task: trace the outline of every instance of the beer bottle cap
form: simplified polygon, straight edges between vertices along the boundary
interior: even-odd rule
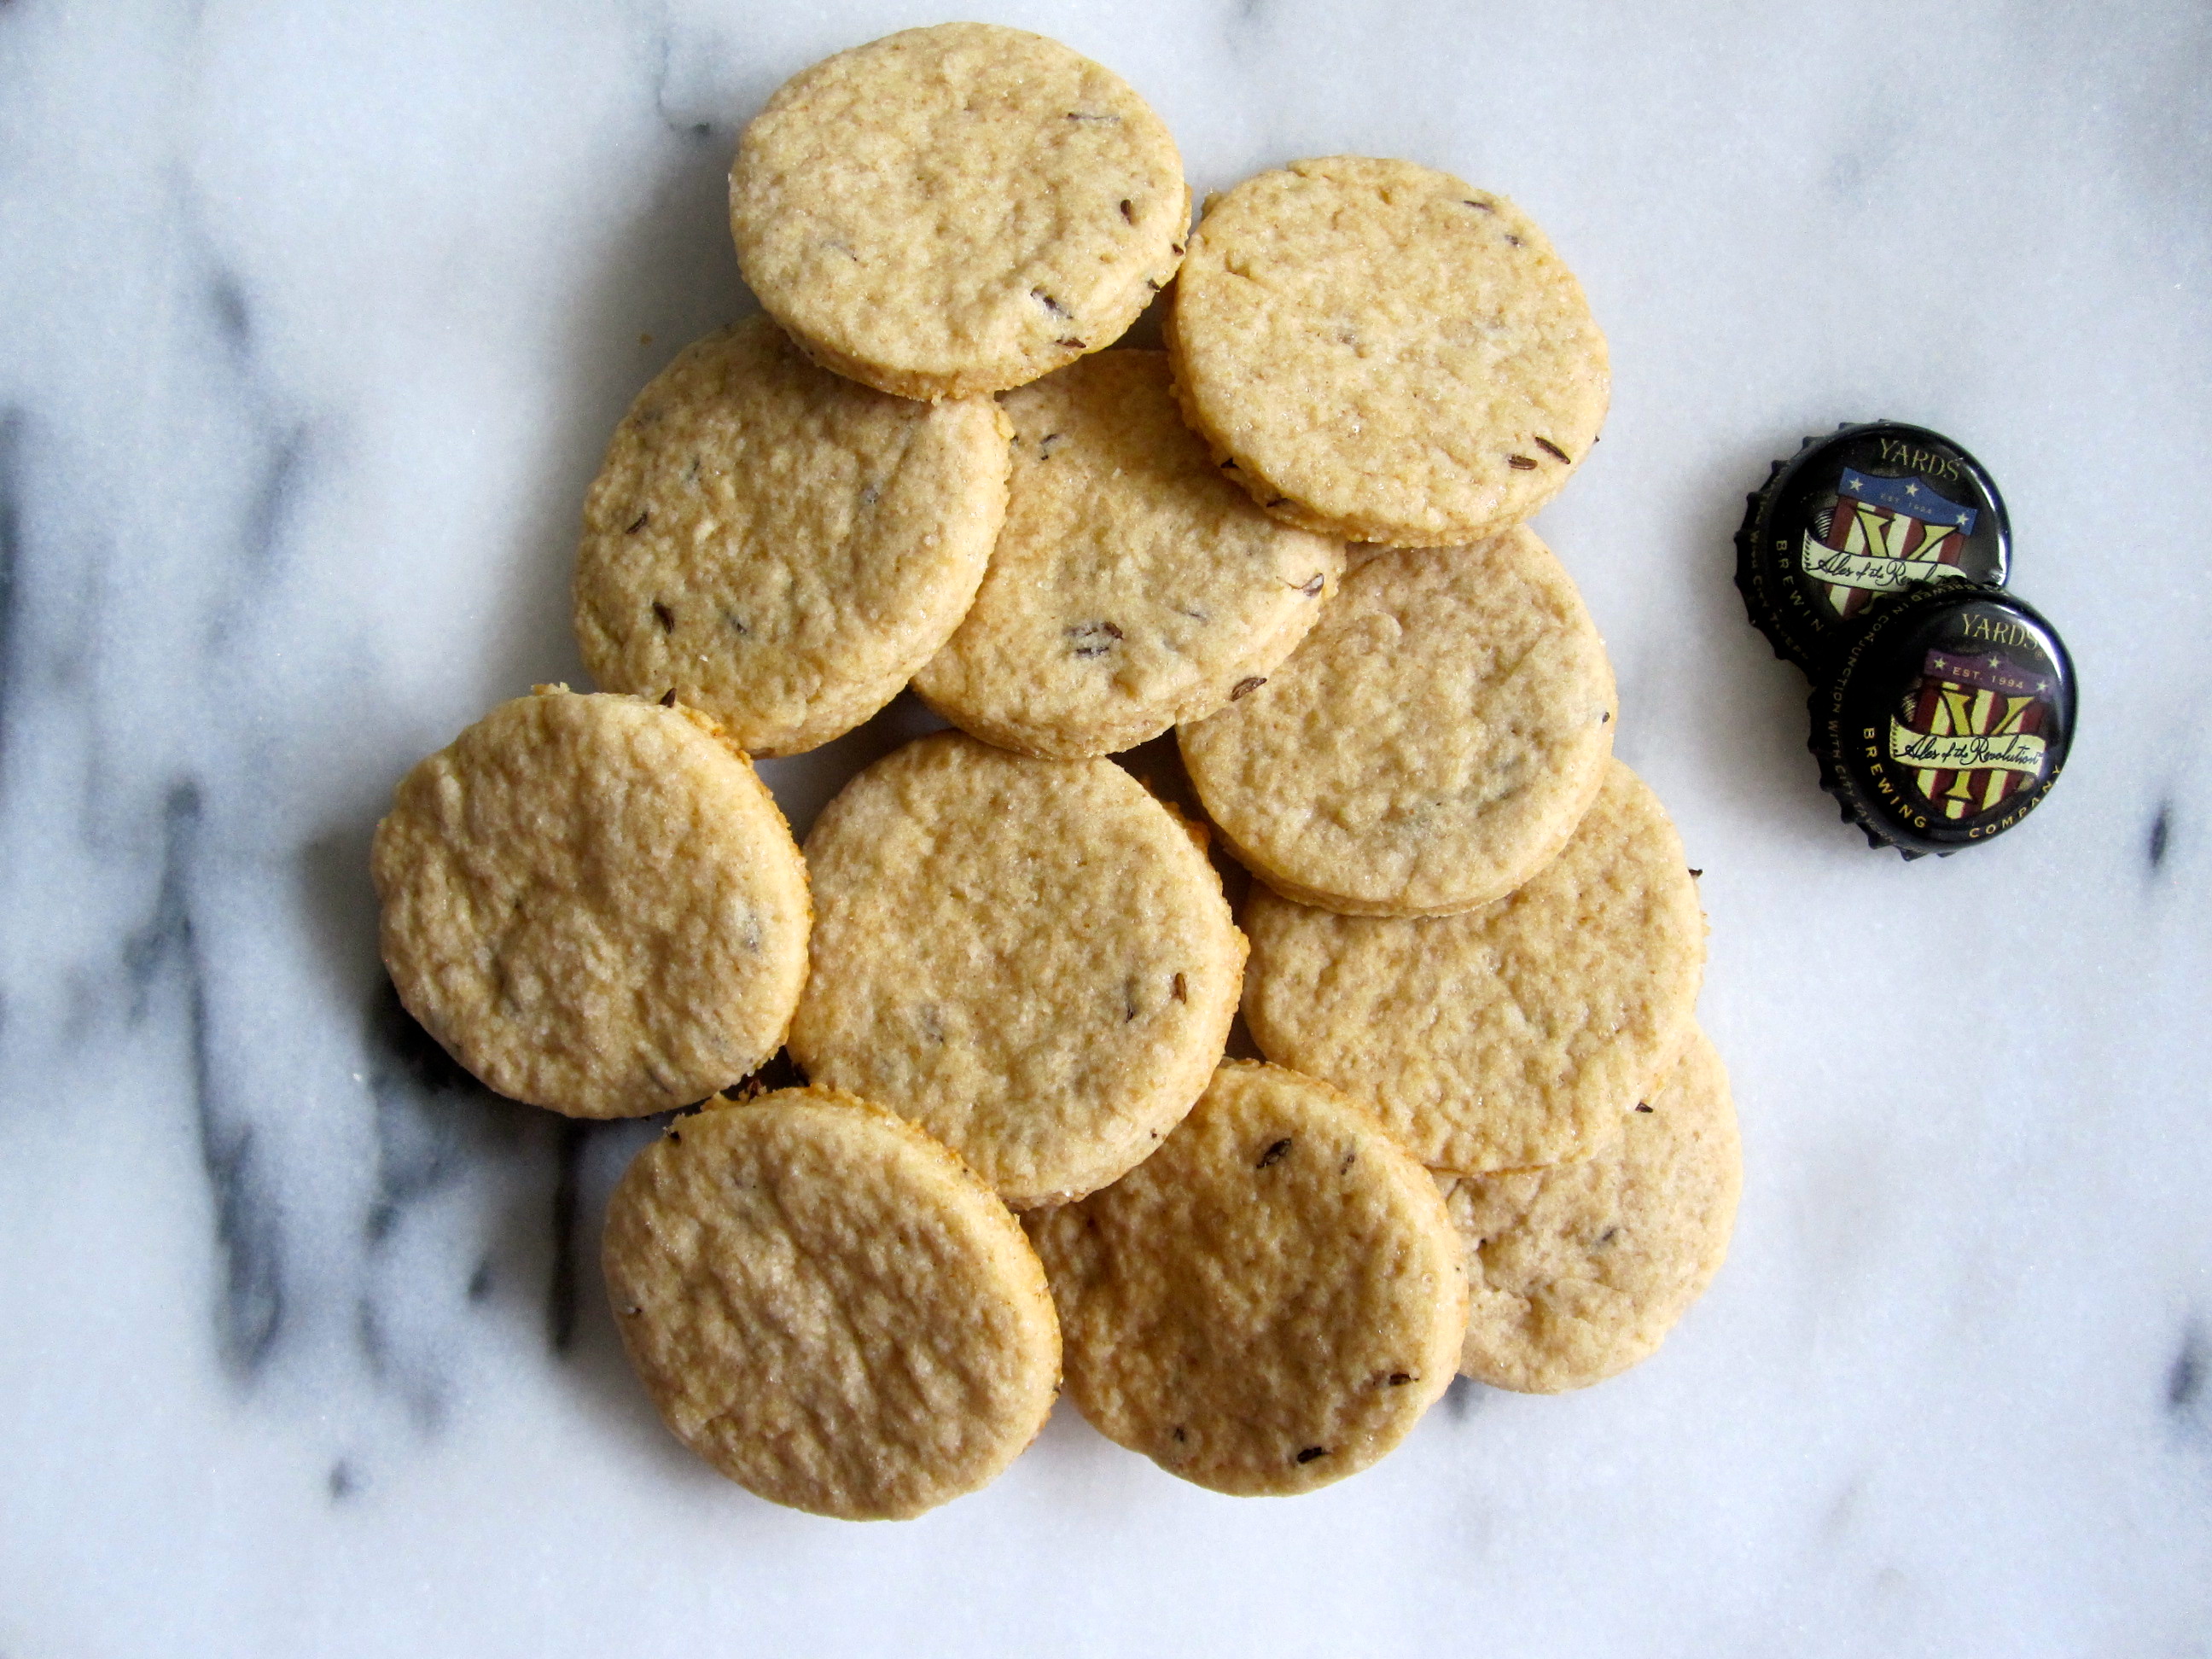
[[[1774,463],[1766,485],[1751,495],[1737,537],[1737,580],[1752,620],[1781,655],[1818,678],[1848,642],[1856,622],[1885,599],[1925,584],[1959,581],[2002,587],[2008,576],[2010,531],[2002,499],[1987,471],[1955,442],[1919,427],[1882,422],[1844,426],[1826,439],[1807,439],[1794,458]]]
[[[1820,761],[1822,783],[1875,847],[1894,846],[1907,858],[1954,853],[2014,827],[2050,793],[2065,762],[2075,723],[2075,684],[2071,659],[2051,623],[2027,604],[1993,586],[1948,582],[1923,586],[1888,601],[1856,628],[1840,659],[1811,696],[1811,749]]]

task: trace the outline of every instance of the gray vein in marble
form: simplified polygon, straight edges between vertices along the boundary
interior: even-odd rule
[[[1464,1421],[1476,1413],[1483,1403],[1484,1389],[1473,1379],[1462,1374],[1453,1376],[1441,1401],[1448,1416],[1455,1421]]]
[[[242,361],[250,356],[252,347],[252,328],[243,291],[234,273],[218,269],[209,283],[208,301],[220,332],[234,359]]]
[[[198,313],[230,384],[216,405],[228,413],[237,444],[238,499],[229,534],[217,538],[233,555],[211,586],[208,654],[222,656],[277,566],[288,528],[307,482],[317,432],[315,422],[301,416],[271,380],[253,296],[245,276],[226,258],[210,225],[209,203],[189,173],[179,170],[169,185],[179,246],[198,272]],[[189,354],[196,331],[180,325],[174,344]]]
[[[450,1185],[465,1162],[455,1117],[436,1097],[454,1093],[489,1094],[404,1010],[387,979],[381,981],[373,999],[370,1022],[380,1057],[369,1077],[378,1160],[375,1193],[363,1226],[367,1242],[373,1249],[388,1238],[404,1209]]]
[[[21,549],[22,410],[12,407],[0,413],[0,789],[4,789],[9,745],[13,693],[16,671],[15,623],[18,597],[17,571]]]
[[[173,980],[184,999],[191,1092],[204,1175],[208,1185],[221,1269],[215,1320],[217,1352],[234,1381],[249,1384],[264,1368],[283,1331],[285,1310],[280,1220],[275,1194],[257,1149],[255,1125],[225,1087],[214,1061],[206,970],[193,916],[198,843],[203,810],[199,787],[189,780],[173,785],[164,800],[161,877],[152,915],[124,942],[124,966],[132,994],[131,1023],[147,1019],[157,985]]]
[[[361,1476],[349,1460],[341,1458],[333,1462],[325,1479],[331,1500],[334,1504],[343,1503],[358,1494],[363,1483]]]
[[[220,341],[241,385],[240,400],[247,409],[253,450],[252,478],[240,511],[237,540],[240,577],[257,586],[275,565],[284,526],[301,485],[312,431],[307,422],[278,415],[272,398],[262,386],[253,313],[240,276],[218,264],[207,281],[207,305]],[[228,630],[228,615],[218,625],[218,641]]]
[[[2147,856],[2149,871],[2154,877],[2160,871],[2169,854],[2172,804],[2170,799],[2160,802],[2154,817],[2147,839]]]
[[[677,3],[655,9],[650,40],[653,108],[658,121],[669,133],[697,144],[719,132],[732,140],[788,76],[805,67],[811,56],[800,53],[781,64],[763,58],[763,37],[775,35],[785,20],[758,12],[710,11],[702,14]],[[870,36],[861,33],[840,44],[856,45]]]
[[[565,1121],[561,1125],[557,1144],[556,1179],[551,1201],[552,1264],[546,1304],[547,1340],[555,1354],[567,1354],[574,1342],[577,1328],[580,1289],[579,1239],[580,1176],[588,1129],[580,1122]]]
[[[2212,1368],[2212,1354],[2208,1354],[2204,1330],[2193,1322],[2184,1329],[2181,1342],[2166,1375],[2164,1398],[2166,1410],[2179,1419],[2193,1423],[2205,1417],[2207,1371]]]
[[[353,1339],[369,1376],[400,1401],[416,1430],[428,1436],[445,1426],[453,1384],[442,1344],[417,1330],[424,1290],[419,1263],[398,1250],[407,1219],[452,1190],[482,1176],[538,1127],[537,1115],[494,1094],[466,1071],[405,1011],[389,980],[380,975],[367,1006],[362,1037],[372,1056],[368,1070],[376,1154],[375,1182],[359,1225],[370,1270],[355,1305]],[[471,1244],[465,1297],[472,1314],[484,1310],[495,1285],[495,1249]],[[465,1201],[479,1206],[488,1195],[471,1192]]]
[[[685,116],[674,106],[672,85],[675,52],[672,29],[664,18],[655,39],[658,60],[653,88],[654,110],[662,125],[673,135],[696,141],[703,141],[713,135],[714,123]]]
[[[268,434],[258,474],[242,515],[240,542],[246,568],[253,574],[264,574],[274,562],[285,519],[299,487],[309,451],[310,431],[306,422],[295,422],[282,425]]]
[[[387,1041],[385,1049],[398,1064],[378,1064],[370,1077],[377,1158],[375,1187],[361,1231],[372,1264],[385,1255],[404,1214],[454,1182],[466,1164],[448,1086],[409,1087],[407,1054],[400,1040]],[[393,1336],[384,1303],[382,1275],[371,1273],[368,1287],[356,1298],[355,1343],[371,1378],[398,1397],[417,1431],[431,1434],[445,1423],[447,1382],[442,1370],[421,1352],[411,1352]],[[413,1027],[386,981],[376,1000],[376,1018],[386,1030],[402,1022]],[[436,1046],[415,1026],[416,1040],[433,1049]]]
[[[371,1379],[398,1395],[416,1430],[428,1436],[442,1427],[446,1419],[446,1388],[444,1376],[420,1363],[410,1363],[388,1328],[379,1297],[363,1293],[356,1304],[355,1328],[356,1342]]]

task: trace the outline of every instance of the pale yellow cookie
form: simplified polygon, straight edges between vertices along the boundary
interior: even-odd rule
[[[1236,1494],[1285,1494],[1313,1490],[1366,1468],[1397,1445],[1449,1382],[1466,1323],[1467,1293],[1462,1248],[1431,1177],[1359,1108],[1333,1088],[1272,1065],[1225,1063],[1197,1105],[1151,1158],[1103,1193],[1025,1218],[1045,1266],[1062,1323],[1067,1394],[1102,1434],[1201,1486]]]
[[[1309,637],[1258,689],[1177,734],[1190,777],[1210,816],[1246,865],[1287,897],[1347,914],[1397,916],[1453,914],[1510,894],[1554,856],[1598,792],[1611,750],[1616,696],[1605,649],[1569,575],[1533,532],[1519,526],[1470,549],[1390,551],[1361,563]]]
[[[1620,1118],[1658,1085],[1688,1037],[1705,957],[1705,923],[1678,835],[1656,798],[1624,763],[1613,760],[1598,796],[1558,857],[1510,896],[1452,917],[1404,920],[1350,917],[1296,904],[1255,885],[1243,916],[1253,945],[1243,1009],[1255,1042],[1269,1059],[1331,1082],[1375,1109],[1399,1142],[1429,1167],[1466,1175],[1538,1166],[1593,1156],[1618,1132]]]
[[[407,774],[374,837],[371,869],[380,900],[382,955],[404,1005],[459,1061],[498,1092],[577,1117],[647,1115],[695,1103],[742,1079],[780,1047],[805,976],[810,917],[806,872],[780,811],[744,756],[702,714],[619,695],[580,696],[548,686],[503,704]]]
[[[975,736],[1026,754],[1064,758],[1120,751],[1218,708],[1262,684],[1312,625],[1343,566],[1342,544],[1276,522],[1223,477],[1176,412],[1164,353],[1127,349],[1093,356],[1003,398],[1015,430],[1010,507],[976,601],[948,643],[916,677],[914,688],[933,709]]]
[[[815,1513],[855,1520],[908,1518],[986,1485],[1006,1468],[1042,1428],[1055,1394],[1060,1350],[1054,1310],[1041,1266],[1012,1215],[948,1151],[891,1112],[816,1085],[684,1116],[637,1156],[611,1197],[602,1260],[614,1316],[630,1358],[671,1431],[718,1470],[763,1498]]]
[[[1554,495],[1594,444],[1610,397],[1607,349],[1577,282],[1533,222],[1508,200],[1408,161],[1336,155],[1261,174],[1210,201],[1182,267],[1166,331],[1185,413],[1259,501],[1289,521],[1355,539],[1431,547],[1478,542],[1528,516]]]
[[[1121,77],[1048,38],[991,24],[949,23],[899,33],[826,58],[785,83],[744,131],[730,178],[731,218],[742,273],[762,302],[823,365],[894,394],[931,398],[991,392],[1023,384],[1118,338],[1176,271],[1188,219],[1188,198],[1176,149],[1164,124]]]
[[[1020,757],[953,732],[910,743],[860,773],[824,809],[805,843],[818,908],[811,978],[788,1036],[792,1052],[811,1079],[863,1095],[912,1118],[953,1148],[1016,1208],[1078,1196],[1109,1182],[1144,1158],[1192,1105],[1219,1058],[1236,1007],[1245,950],[1208,860],[1181,823],[1111,761],[1049,762]]]
[[[1551,1393],[1581,1388],[1609,1377],[1649,1357],[1710,1282],[1725,1258],[1741,1183],[1741,1147],[1725,1070],[1709,1039],[1696,1031],[1668,1079],[1623,1123],[1618,1141],[1593,1159],[1553,1168],[1476,1177],[1437,1176],[1467,1255],[1473,1308],[1459,1369],[1483,1383],[1524,1392]]]
[[[604,689],[677,697],[711,714],[749,753],[777,757],[808,750],[857,726],[891,700],[951,633],[973,599],[1005,514],[1008,430],[988,398],[924,404],[873,391],[811,364],[769,317],[757,316],[687,347],[639,396],[616,434],[587,500],[574,590],[574,623],[585,663]]]

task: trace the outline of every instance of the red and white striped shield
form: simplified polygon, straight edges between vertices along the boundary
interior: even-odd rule
[[[1933,649],[1927,653],[1918,687],[1905,697],[1901,716],[1892,720],[1888,744],[1890,757],[1911,768],[1914,786],[1945,818],[1957,820],[1980,815],[2041,778],[2048,756],[2043,732],[2054,684],[2051,678],[2022,668],[1994,651],[1978,657]]]
[[[1816,538],[1810,529],[1802,533],[1802,565],[1839,617],[1852,617],[1879,596],[1930,580],[1963,579],[1957,565],[1978,514],[1937,494],[1925,479],[1878,477],[1846,468],[1841,475],[1826,534]]]

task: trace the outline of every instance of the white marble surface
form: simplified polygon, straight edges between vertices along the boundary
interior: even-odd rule
[[[2212,779],[2203,515],[2212,360],[2212,15],[2188,0],[2125,8],[1047,3],[981,6],[1113,64],[1163,111],[1202,191],[1296,155],[1358,149],[1437,163],[1521,200],[1579,270],[1613,347],[1617,400],[1601,447],[1541,526],[1583,583],[1620,670],[1623,750],[1678,814],[1714,924],[1704,1018],[1735,1069],[1750,1175],[1732,1264],[1657,1359],[1589,1393],[1548,1401],[1462,1388],[1377,1471],[1305,1499],[1231,1501],[1176,1483],[1061,1413],[1007,1479],[917,1523],[858,1528],[773,1510],[703,1471],[665,1437],[620,1361],[592,1261],[603,1195],[641,1131],[574,1129],[454,1081],[394,1021],[374,957],[366,838],[398,774],[496,699],[578,671],[564,616],[574,522],[600,445],[634,391],[680,343],[749,307],[722,226],[721,179],[738,129],[779,80],[823,53],[939,14],[891,0],[779,7],[678,0],[156,5],[0,0],[0,1656],[884,1653],[2178,1655],[2212,1652]],[[1743,624],[1729,567],[1743,492],[1805,432],[1872,415],[1919,420],[1966,441],[2003,483],[2017,530],[2016,586],[2066,630],[2083,678],[2081,732],[2066,782],[2020,831],[1967,856],[1905,866],[1838,825],[1802,747],[1802,683]],[[802,823],[876,737],[769,769]]]

